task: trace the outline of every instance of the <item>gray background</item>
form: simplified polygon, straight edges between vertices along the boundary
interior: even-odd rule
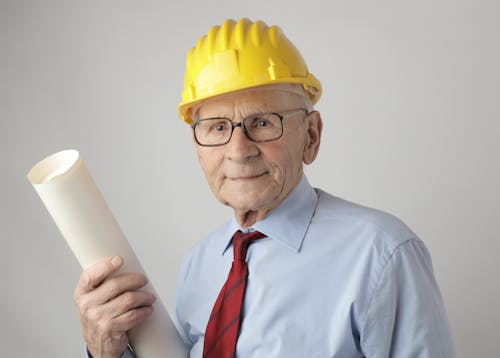
[[[24,175],[35,162],[54,152],[68,148],[78,148],[168,308],[172,306],[176,276],[183,255],[199,238],[228,218],[231,212],[213,199],[197,163],[188,127],[177,118],[176,105],[180,99],[185,53],[209,27],[228,18],[249,17],[280,25],[303,53],[311,71],[323,82],[324,94],[318,106],[326,125],[319,159],[307,169],[309,181],[335,195],[388,211],[405,220],[426,242],[432,254],[460,357],[497,357],[499,283],[500,179],[499,156],[500,31],[498,2],[494,1],[292,1],[10,1],[0,0],[0,356],[5,357],[79,357],[84,346],[71,296],[80,268]]]

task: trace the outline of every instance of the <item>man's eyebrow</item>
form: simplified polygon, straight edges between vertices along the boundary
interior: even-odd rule
[[[200,119],[219,118],[227,118],[231,119],[232,117],[232,116],[224,112],[216,112],[213,114],[202,116],[195,115],[192,117],[198,120]]]

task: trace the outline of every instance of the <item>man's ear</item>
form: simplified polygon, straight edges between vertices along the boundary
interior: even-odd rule
[[[321,117],[319,111],[313,111],[308,114],[305,122],[306,128],[306,142],[304,146],[303,156],[303,160],[305,164],[311,164],[315,159],[319,151],[320,144],[321,140],[321,136],[323,125]]]

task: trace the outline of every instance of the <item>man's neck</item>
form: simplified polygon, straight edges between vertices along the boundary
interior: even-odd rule
[[[233,208],[235,216],[235,218],[242,229],[246,229],[250,228],[258,221],[262,220],[268,216],[273,210],[280,206],[295,189],[300,182],[300,177],[294,185],[293,185],[292,189],[287,192],[285,196],[281,197],[277,200],[270,203],[263,207],[255,209],[241,208]]]
[[[265,218],[271,211],[270,209],[266,210],[262,210],[240,211],[235,210],[235,217],[242,229],[247,229],[253,226],[256,222]]]

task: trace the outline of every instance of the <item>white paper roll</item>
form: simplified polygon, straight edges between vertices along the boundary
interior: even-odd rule
[[[66,150],[54,154],[37,163],[28,173],[28,178],[35,189],[76,257],[84,269],[103,257],[118,255],[124,259],[124,264],[118,273],[125,272],[145,273],[141,265],[91,176],[76,150]],[[187,358],[187,352],[181,339],[167,312],[159,299],[154,304],[154,312],[151,317],[142,324],[129,332],[129,338],[138,358]],[[148,284],[144,289],[154,293],[158,297],[152,285]]]

